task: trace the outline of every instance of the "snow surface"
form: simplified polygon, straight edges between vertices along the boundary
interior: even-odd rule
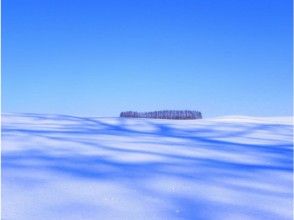
[[[174,120],[131,119],[113,118],[92,118],[58,115],[24,114],[3,114],[2,119],[2,219],[13,220],[44,220],[49,219],[92,220],[129,220],[188,219],[197,220],[208,219],[243,220],[259,219],[266,220],[292,219],[293,197],[292,179],[293,169],[292,165],[293,137],[292,118],[259,118],[235,116],[211,119],[178,121]]]

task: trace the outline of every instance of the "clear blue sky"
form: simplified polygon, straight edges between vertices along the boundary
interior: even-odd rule
[[[292,115],[292,0],[286,0],[64,0],[2,0],[2,112],[24,112],[47,113],[99,116],[117,116],[122,110],[134,110],[143,111],[169,109],[189,109],[201,110],[206,117],[225,115],[246,115],[265,116]]]

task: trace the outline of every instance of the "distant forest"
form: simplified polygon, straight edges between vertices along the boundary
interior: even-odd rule
[[[120,113],[120,117],[131,118],[143,118],[162,119],[175,119],[179,120],[198,119],[202,119],[202,115],[201,112],[197,111],[181,110],[183,111],[169,110],[163,110],[163,111],[143,112],[128,111]]]

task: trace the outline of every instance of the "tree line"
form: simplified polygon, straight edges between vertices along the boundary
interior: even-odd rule
[[[202,113],[198,111],[182,110],[183,111],[169,110],[165,110],[161,111],[145,112],[128,111],[122,112],[120,113],[120,117],[133,118],[144,118],[163,119],[180,119],[178,120],[185,119],[202,119]]]

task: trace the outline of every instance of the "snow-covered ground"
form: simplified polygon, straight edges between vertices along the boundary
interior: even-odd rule
[[[107,118],[91,118],[57,115],[25,114],[3,114],[2,119],[2,219],[11,220],[110,220],[167,220],[180,219],[203,220],[233,220],[252,219],[269,220],[292,219],[293,174],[292,159],[293,145],[292,118],[223,117],[211,119],[179,121],[163,120]]]

